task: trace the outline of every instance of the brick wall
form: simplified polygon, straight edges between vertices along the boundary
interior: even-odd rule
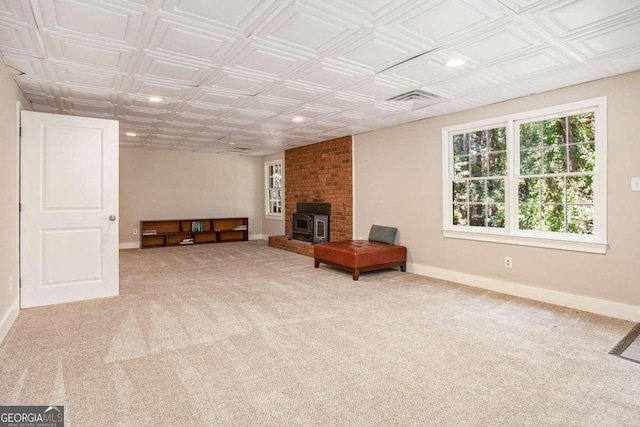
[[[353,189],[352,176],[352,137],[348,136],[285,151],[285,206],[286,234],[291,235],[292,231],[292,214],[296,212],[296,203],[301,202],[318,202],[331,203],[330,234],[330,240],[335,241],[352,239],[353,219],[352,193]]]

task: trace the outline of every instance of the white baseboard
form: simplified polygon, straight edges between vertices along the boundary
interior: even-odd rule
[[[19,298],[16,299],[2,320],[0,320],[0,345],[8,333],[11,327],[15,321],[19,313]]]
[[[259,234],[253,234],[249,235],[249,240],[267,240],[268,238],[268,236],[267,235]]]
[[[141,247],[140,246],[139,242],[121,242],[119,246],[119,249],[138,249]]]
[[[454,282],[470,286],[547,303],[581,310],[607,316],[636,322],[640,322],[640,306],[637,306],[594,298],[541,288],[500,279],[490,278],[417,264],[411,264],[407,263],[407,271],[421,275]]]

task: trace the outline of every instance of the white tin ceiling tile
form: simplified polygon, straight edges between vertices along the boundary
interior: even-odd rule
[[[549,72],[563,67],[569,63],[569,59],[553,49],[545,49],[521,58],[498,64],[488,69],[489,72],[494,71],[498,71],[512,79],[516,80],[539,73]]]
[[[42,79],[45,80],[50,78],[49,74],[47,70],[46,61],[41,58],[31,56],[8,53],[4,53],[3,58],[5,64],[11,68],[10,72],[15,75],[22,75],[38,79]]]
[[[165,0],[162,6],[162,11],[173,16],[200,22],[207,25],[241,33],[247,36],[253,32],[257,26],[262,24],[262,20],[266,19],[281,5],[282,1],[270,0],[232,0],[216,1],[213,5],[210,1],[194,0]]]
[[[632,16],[638,17],[640,13],[640,3],[636,0],[576,0],[569,2],[559,2],[553,3],[547,8],[532,14],[531,18],[545,28],[560,38],[565,38],[604,28],[611,25],[613,21],[621,18],[628,19]]]
[[[54,1],[46,0],[33,0],[35,16],[43,31],[52,31],[96,38],[106,41],[123,43],[129,45],[135,45],[141,26],[143,16],[141,12],[111,4],[104,4],[88,0],[58,0]]]
[[[56,85],[48,80],[42,80],[24,75],[22,76],[16,76],[15,79],[19,87],[25,95],[30,94],[41,94],[44,96],[55,96],[59,94],[56,91]]]
[[[246,98],[246,95],[236,92],[226,91],[221,88],[213,87],[215,88],[204,88],[190,99],[194,104],[211,109],[227,109],[238,104],[238,103]]]
[[[207,129],[210,131],[222,133],[225,135],[228,135],[236,133],[240,131],[241,129],[237,127],[233,126],[226,126],[218,124],[207,125]]]
[[[372,71],[377,72],[385,69],[411,57],[418,53],[418,50],[411,49],[407,49],[407,45],[401,46],[392,40],[378,33],[368,34],[356,43],[351,44],[337,56],[336,60],[347,61],[365,67]]]
[[[412,60],[386,71],[381,74],[386,75],[400,77],[406,79],[411,82],[413,86],[425,85],[426,84],[455,76],[461,73],[463,69],[448,68],[446,66],[431,55],[426,55]]]
[[[178,112],[176,115],[176,119],[185,122],[196,123],[194,124],[202,125],[206,123],[215,116],[212,114],[199,114],[187,112]]]
[[[169,81],[196,86],[200,85],[210,71],[215,67],[210,64],[192,62],[188,62],[182,59],[160,55],[156,53],[146,52],[138,70],[139,74],[143,76],[159,79],[165,79]]]
[[[60,107],[53,96],[46,95],[42,93],[36,93],[28,92],[24,94],[28,100],[32,103],[32,106],[38,105],[42,107],[47,107],[53,109],[57,109]]]
[[[121,114],[126,117],[140,117],[153,119],[157,119],[161,120],[166,113],[161,110],[157,110],[149,108],[133,107],[126,107],[122,109]]]
[[[164,121],[166,127],[163,128],[164,132],[181,133],[185,132],[187,130],[194,129],[199,127],[202,125],[199,123],[195,123],[187,121],[173,120]]]
[[[505,28],[501,28],[471,39],[462,46],[459,45],[455,47],[455,52],[463,55],[480,64],[486,64],[492,61],[501,59],[513,55],[520,55],[529,48],[540,46],[544,41],[530,34],[523,29],[513,25],[511,25]]]
[[[337,7],[346,9],[378,24],[384,24],[398,15],[410,12],[415,6],[415,2],[407,0],[397,0],[393,1],[385,0],[344,0],[337,3]]]
[[[383,76],[376,76],[375,78],[369,79],[362,83],[353,86],[350,92],[363,94],[366,96],[370,96],[377,100],[383,100],[407,91],[411,89],[411,85],[399,85],[389,79],[387,79]]]
[[[556,2],[558,0],[498,0],[499,2],[518,14],[547,6],[552,3]]]
[[[83,115],[88,113],[99,114],[104,117],[113,116],[114,106],[107,103],[89,102],[85,100],[64,100],[64,105],[67,110],[75,112],[78,115]]]
[[[255,95],[259,93],[271,84],[274,80],[268,79],[263,76],[252,73],[243,72],[243,70],[234,69],[230,67],[226,67],[218,73],[207,83],[207,87],[211,87],[222,88],[229,91],[235,92],[241,95]]]
[[[555,70],[552,72],[525,79],[527,80],[520,83],[530,89],[533,93],[537,93],[557,89],[563,87],[581,83],[595,79],[594,78],[594,74],[589,72],[587,67],[581,66],[573,66],[573,65],[561,70]]]
[[[468,96],[469,101],[473,102],[475,101],[480,102],[484,105],[500,102],[507,100],[523,97],[531,94],[531,92],[514,84],[506,85],[486,91],[479,92]],[[447,114],[460,110],[456,109],[452,110],[446,109],[446,107],[457,107],[456,103],[450,102],[452,103],[446,103],[438,104],[432,107],[428,107],[429,110],[434,111],[440,114]],[[464,109],[463,105],[460,109]]]
[[[39,57],[45,57],[45,51],[36,31],[17,22],[6,20],[0,20],[0,51],[5,52],[11,52]]]
[[[296,74],[295,79],[287,80],[306,85],[311,85],[325,91],[330,91],[339,89],[347,86],[361,76],[332,70],[330,66],[326,66],[318,61],[310,61],[305,67],[299,70]]]
[[[99,90],[82,87],[78,87],[71,85],[58,85],[62,99],[79,100],[89,100],[109,103],[115,106],[119,105],[119,99],[118,94],[108,90]]]
[[[124,77],[123,75],[109,72],[105,70],[98,71],[93,68],[87,68],[74,64],[62,61],[52,60],[54,67],[56,77],[58,82],[68,84],[108,89],[112,89],[116,91],[120,90]]]
[[[158,124],[162,123],[160,119],[156,118],[151,118],[143,117],[128,115],[123,115],[118,118],[123,122],[133,126],[145,126],[148,128],[157,129]]]
[[[629,23],[618,27],[604,29],[595,34],[591,34],[585,37],[571,43],[575,48],[588,57],[593,58],[601,57],[609,54],[622,53],[640,48],[640,18],[638,21]]]
[[[310,52],[323,55],[333,47],[356,33],[361,28],[349,21],[328,13],[316,7],[299,2],[291,2],[270,22],[257,34],[258,36],[301,48]]]
[[[50,57],[72,62],[95,66],[121,72],[127,72],[135,53],[135,49],[122,46],[108,45],[102,45],[93,41],[74,39],[61,34],[49,33],[45,35],[45,42]]]
[[[205,61],[215,63],[218,61],[226,54],[236,41],[236,39],[228,36],[205,31],[183,24],[165,19],[160,18],[156,22],[147,46],[149,48],[161,52],[191,59],[197,61]]]
[[[229,63],[237,66],[243,69],[250,70],[269,75],[276,78],[282,78],[294,71],[310,59],[309,55],[302,55],[295,49],[275,43],[269,40],[263,40],[259,38],[254,38],[251,43],[246,43],[242,49],[234,57]]]
[[[413,104],[410,102],[376,102],[374,103],[367,103],[361,104],[354,108],[355,111],[359,111],[371,114],[377,117],[383,117],[389,115],[411,110]]]
[[[324,105],[336,108],[340,110],[348,110],[354,108],[357,104],[365,101],[360,100],[348,99],[339,97],[340,92],[329,95],[319,98],[315,101]]]
[[[319,93],[318,91],[309,90],[309,88],[296,86],[292,84],[285,84],[272,88],[262,93],[265,95],[270,95],[289,100],[291,104],[295,103],[308,102],[317,98]]]
[[[8,18],[8,19],[20,22],[31,24],[33,23],[33,16],[31,10],[30,5],[28,1],[5,0],[0,0],[0,19]]]
[[[607,66],[608,68],[612,70],[609,75],[610,76],[621,74],[634,71],[640,69],[640,50],[635,50],[637,51],[627,53],[612,57],[608,57],[602,64]]]
[[[167,99],[184,99],[188,94],[192,87],[182,85],[170,84],[165,81],[158,81],[147,79],[135,78],[131,85],[131,91],[144,97],[158,96]]]
[[[453,97],[474,91],[486,89],[500,85],[503,81],[496,78],[488,73],[480,71],[473,72],[464,74],[451,79],[445,80],[421,89],[427,92],[437,92],[444,95],[445,93],[449,97]]]
[[[435,3],[431,2],[423,2],[413,13],[402,16],[390,27],[404,32],[428,43],[437,43],[467,35],[472,32],[485,32],[490,29],[490,25],[497,24],[500,19],[504,21],[505,15],[497,9],[488,1],[480,1],[446,0]]]

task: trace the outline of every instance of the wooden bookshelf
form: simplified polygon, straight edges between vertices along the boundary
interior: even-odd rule
[[[140,228],[141,238],[140,247],[143,248],[186,245],[210,243],[248,241],[248,218],[210,218],[208,219],[153,220],[140,221]]]

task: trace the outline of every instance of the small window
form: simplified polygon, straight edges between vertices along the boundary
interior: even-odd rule
[[[462,125],[443,128],[443,155],[444,185],[443,212],[444,216],[443,233],[446,237],[471,239],[601,253],[606,252],[606,97]]]
[[[268,217],[278,219],[282,219],[283,201],[283,188],[282,165],[282,161],[280,160],[265,163],[265,196],[266,206],[265,215]]]

